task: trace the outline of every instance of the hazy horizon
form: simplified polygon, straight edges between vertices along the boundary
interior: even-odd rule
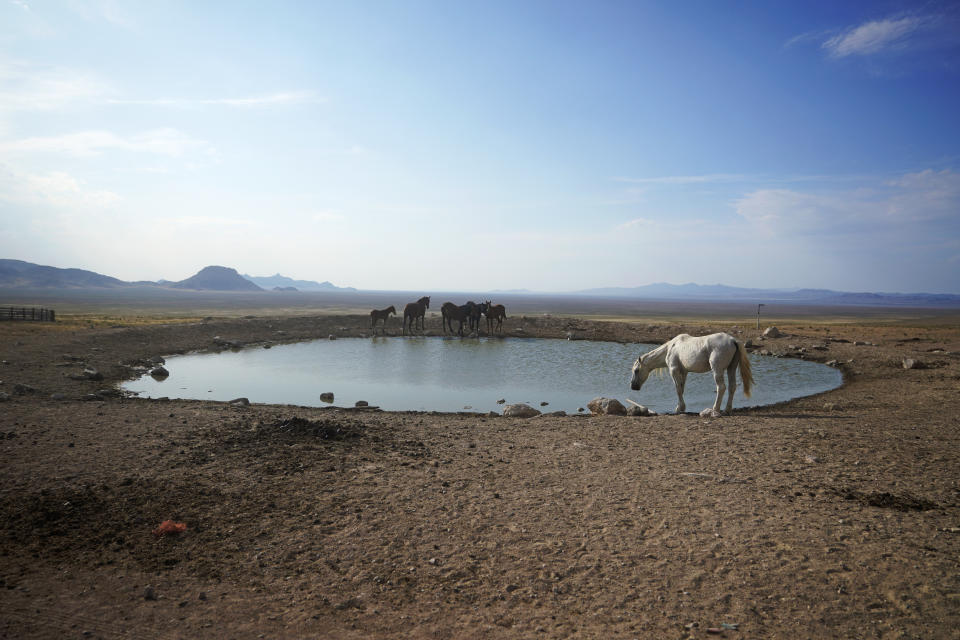
[[[745,288],[960,294],[960,6],[949,2],[809,3],[751,6],[705,2],[492,2],[472,5],[435,2],[117,3],[112,0],[6,1],[0,7],[0,256],[64,268],[81,268],[126,280],[184,280],[208,264],[368,290],[492,291],[521,289],[550,293],[662,283],[716,283]]]

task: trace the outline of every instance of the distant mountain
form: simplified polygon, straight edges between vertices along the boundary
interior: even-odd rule
[[[242,277],[235,269],[221,266],[207,266],[191,277],[181,281],[167,284],[167,287],[177,289],[228,291],[262,291],[263,289],[256,284]]]
[[[765,289],[733,287],[719,284],[713,285],[655,283],[636,287],[614,287],[583,290],[574,293],[582,295],[645,299],[674,300],[770,302],[874,306],[910,306],[951,307],[960,306],[960,295],[919,293],[912,294],[894,293],[841,292],[825,289]]]
[[[0,287],[21,288],[108,288],[130,287],[135,285],[109,276],[102,275],[91,271],[73,268],[60,268],[36,264],[18,260],[0,259]]]
[[[260,277],[251,276],[244,273],[242,277],[255,284],[265,289],[275,289],[279,287],[282,290],[290,290],[287,288],[292,287],[300,291],[357,291],[352,287],[338,287],[327,281],[320,283],[315,281],[303,280],[296,280],[278,273],[272,276]]]

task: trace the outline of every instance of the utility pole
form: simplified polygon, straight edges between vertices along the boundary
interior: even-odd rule
[[[757,330],[761,329],[760,328],[760,308],[765,306],[765,304],[761,303],[757,305]]]

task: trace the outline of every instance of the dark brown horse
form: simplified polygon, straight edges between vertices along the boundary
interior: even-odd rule
[[[382,321],[384,334],[385,332],[386,322],[390,314],[396,314],[396,308],[392,305],[384,310],[372,310],[370,314],[374,335],[376,335],[376,329],[378,321]]]
[[[403,327],[402,334],[406,335],[407,320],[410,320],[411,335],[416,327],[418,318],[420,321],[420,329],[423,330],[423,323],[425,315],[425,309],[429,308],[430,296],[425,296],[412,303],[408,303],[405,307],[404,312]]]
[[[493,322],[496,321],[496,330],[502,332],[502,322],[506,318],[504,305],[494,305],[489,301],[485,301],[486,307],[487,307],[485,313],[487,321],[488,333],[492,333]]]
[[[445,334],[447,331],[447,326],[449,322],[450,333],[453,333],[453,321],[457,321],[459,325],[457,332],[459,336],[463,337],[463,326],[464,320],[468,320],[471,318],[472,308],[476,306],[475,303],[469,302],[465,305],[459,306],[451,302],[445,302],[441,308],[443,328]]]
[[[476,331],[479,335],[479,331],[481,315],[487,310],[487,303],[481,303],[479,304],[469,301],[465,304],[470,307],[469,327],[471,331]]]

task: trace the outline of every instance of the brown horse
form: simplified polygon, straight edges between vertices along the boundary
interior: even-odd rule
[[[376,335],[376,329],[378,321],[382,321],[384,334],[385,332],[386,322],[390,314],[396,314],[396,308],[392,305],[384,310],[372,310],[370,314],[374,335]]]
[[[459,326],[457,332],[459,336],[463,337],[463,324],[465,320],[469,320],[472,312],[472,308],[476,306],[475,303],[469,302],[465,305],[459,306],[451,302],[445,302],[441,308],[442,320],[444,333],[447,333],[447,326],[449,322],[450,333],[453,333],[452,321],[459,321]]]
[[[430,296],[425,296],[412,303],[408,303],[405,307],[404,311],[403,328],[402,333],[406,336],[406,329],[408,318],[410,319],[410,329],[412,334],[416,326],[417,320],[420,319],[420,329],[423,330],[423,323],[425,315],[425,309],[429,308]]]
[[[502,322],[506,318],[504,305],[499,304],[495,305],[489,301],[485,301],[486,309],[485,313],[487,318],[488,334],[492,333],[493,322],[496,321],[496,330],[502,332]]]

